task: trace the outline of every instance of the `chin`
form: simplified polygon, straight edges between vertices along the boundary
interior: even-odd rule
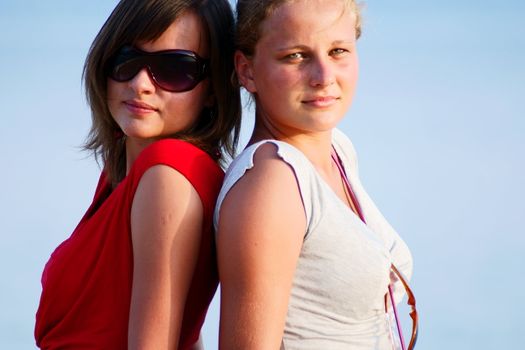
[[[335,119],[329,119],[319,120],[312,124],[312,131],[319,132],[325,132],[330,131],[337,127],[337,126],[342,119],[343,118],[339,118]]]
[[[133,139],[139,141],[150,141],[160,139],[164,137],[159,133],[155,132],[147,132],[143,130],[142,131],[138,130],[127,130],[123,133],[125,133],[128,139]]]

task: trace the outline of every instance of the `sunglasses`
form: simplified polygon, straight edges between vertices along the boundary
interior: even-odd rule
[[[109,60],[106,72],[107,76],[118,82],[125,82],[134,78],[142,69],[147,68],[149,75],[157,86],[167,91],[174,92],[182,92],[191,90],[197,86],[197,84],[208,76],[208,60],[202,58],[194,52],[187,50],[168,50],[153,52],[145,52],[131,46],[124,46]]]
[[[407,294],[407,303],[411,310],[409,314],[412,320],[412,332],[410,340],[408,347],[405,346],[405,343],[401,328],[399,317],[393,295],[392,285],[389,285],[389,294],[394,313],[396,324],[397,329],[401,344],[403,350],[413,350],[417,341],[418,333],[418,314],[416,308],[416,301],[414,295],[402,273],[392,264],[391,269],[395,276],[397,277],[404,287]],[[385,299],[385,308],[387,304]]]

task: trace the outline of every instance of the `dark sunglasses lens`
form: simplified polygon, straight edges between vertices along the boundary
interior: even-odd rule
[[[135,55],[125,54],[127,53],[123,53],[116,56],[114,60],[110,71],[109,72],[109,76],[116,81],[123,82],[131,80],[142,68],[144,64],[143,60]]]
[[[175,54],[168,54],[155,57],[150,57],[149,65],[152,74],[157,84],[162,88],[169,91],[180,92],[191,90],[202,80],[202,69],[201,65],[196,58],[186,54],[180,53]]]

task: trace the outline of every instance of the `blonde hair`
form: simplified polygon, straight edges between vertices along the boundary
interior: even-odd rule
[[[256,44],[260,38],[261,23],[276,10],[275,9],[284,3],[296,0],[237,0],[236,10],[237,20],[235,35],[235,47],[249,57],[254,54]],[[341,0],[344,4],[346,9],[350,9],[355,15],[356,19],[355,24],[356,34],[356,38],[359,38],[361,34],[361,17],[359,8],[355,0]]]

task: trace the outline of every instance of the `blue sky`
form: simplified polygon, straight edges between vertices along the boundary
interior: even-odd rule
[[[521,1],[373,1],[365,2],[363,35],[359,43],[360,79],[354,105],[339,127],[352,138],[358,153],[362,181],[382,211],[410,246],[415,260],[415,273],[412,283],[421,315],[421,333],[418,349],[508,349],[520,347],[525,341],[524,333],[518,328],[523,319],[525,231],[522,224],[525,207],[524,163],[525,139],[525,3]],[[4,186],[0,200],[0,297],[0,349],[34,349],[32,331],[40,290],[40,273],[52,250],[69,235],[90,203],[99,172],[95,161],[78,148],[89,129],[90,117],[81,86],[81,70],[89,45],[117,1],[74,2],[59,0],[45,2],[4,0],[0,4],[0,78],[0,104],[3,108],[0,143],[2,166],[0,180]],[[213,303],[204,330],[205,341],[209,349],[216,349],[217,306]]]

